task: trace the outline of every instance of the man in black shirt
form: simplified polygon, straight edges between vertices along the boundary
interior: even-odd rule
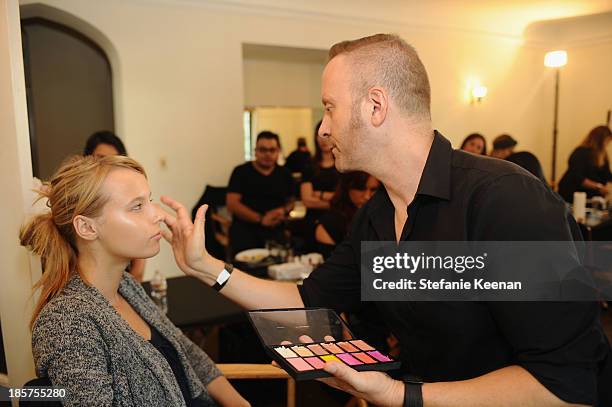
[[[236,270],[224,283],[222,293],[248,309],[320,306],[349,311],[360,304],[360,254],[362,241],[479,241],[566,241],[575,238],[576,229],[561,200],[536,178],[512,163],[453,150],[449,141],[431,127],[428,76],[414,49],[397,36],[382,34],[334,45],[323,75],[322,89],[325,114],[319,134],[330,140],[338,170],[362,170],[378,178],[384,185],[354,217],[351,233],[324,264],[310,275],[299,288],[293,284],[260,280]],[[370,302],[401,343],[402,369],[426,383],[401,382],[379,372],[358,372],[340,363],[327,364],[324,369],[336,377],[325,382],[382,406],[560,406],[597,403],[599,365],[608,357],[610,346],[600,326],[597,304],[586,302],[565,303],[475,302],[404,302]],[[178,212],[177,219],[169,215],[164,219],[173,232],[172,245],[180,269],[212,285],[225,266],[204,252],[201,234],[204,209],[200,210],[194,227],[180,204],[166,197],[161,200]]]
[[[310,164],[311,158],[311,154],[307,146],[305,137],[300,137],[297,141],[297,149],[290,153],[286,160],[285,166],[292,172],[297,173],[302,173],[306,167]]]
[[[257,137],[255,151],[255,160],[238,166],[232,172],[229,183],[227,197],[227,208],[233,215],[233,221],[229,233],[232,256],[243,250],[251,248],[264,247],[266,239],[278,240],[282,238],[282,222],[292,205],[294,185],[291,173],[285,168],[277,165],[280,148],[279,136],[273,132],[263,131]]]

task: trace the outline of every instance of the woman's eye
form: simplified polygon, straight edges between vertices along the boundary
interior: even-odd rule
[[[138,204],[136,205],[131,209],[136,210],[140,210],[142,208],[142,204]]]

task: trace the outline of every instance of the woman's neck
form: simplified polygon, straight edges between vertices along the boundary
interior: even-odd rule
[[[111,305],[115,304],[118,298],[118,289],[125,269],[129,261],[122,261],[115,259],[106,258],[99,256],[95,256],[82,253],[77,259],[78,268],[86,283],[98,289]]]

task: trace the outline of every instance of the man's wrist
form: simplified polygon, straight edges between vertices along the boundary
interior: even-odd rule
[[[224,262],[213,257],[209,255],[209,258],[203,261],[202,267],[204,274],[206,277],[206,283],[211,286],[215,283],[217,279],[224,269],[225,264]]]

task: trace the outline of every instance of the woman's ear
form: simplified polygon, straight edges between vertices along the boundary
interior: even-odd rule
[[[81,215],[77,215],[73,220],[73,224],[76,234],[82,239],[91,241],[97,239],[98,235],[97,226],[93,219]]]
[[[386,92],[383,88],[379,87],[372,87],[368,92],[368,101],[370,105],[372,110],[371,115],[371,122],[374,127],[380,127],[384,122],[386,118],[388,107],[388,96]]]

